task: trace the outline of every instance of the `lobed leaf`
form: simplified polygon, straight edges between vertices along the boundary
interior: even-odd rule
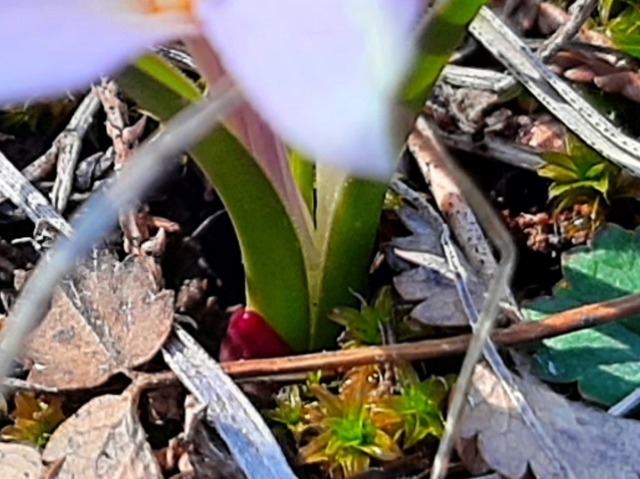
[[[605,405],[612,405],[640,386],[640,317],[635,317],[621,321],[544,340],[534,356],[536,373],[545,380],[564,383],[577,381],[580,393],[586,398]],[[563,280],[555,287],[553,297],[538,298],[523,310],[530,320],[539,320],[549,315],[582,305],[609,300],[640,291],[640,229],[629,231],[609,223],[596,233],[590,246],[577,247],[562,255]]]

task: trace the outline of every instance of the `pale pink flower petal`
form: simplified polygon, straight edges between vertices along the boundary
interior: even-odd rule
[[[256,2],[231,0],[201,0],[197,5],[197,15],[202,23],[201,28],[219,54],[226,68],[244,90],[246,96],[272,127],[288,141],[315,159],[340,166],[352,172],[373,177],[386,178],[392,170],[394,153],[391,137],[392,99],[401,77],[411,58],[413,32],[420,8],[420,0],[273,0]]]
[[[112,73],[143,52],[145,48],[175,36],[184,29],[184,25],[173,25],[169,22],[148,21],[142,16],[135,21],[116,9],[123,7],[119,1],[105,0],[0,0],[0,104],[64,94],[65,91],[87,86],[101,75]]]
[[[297,223],[301,235],[310,230],[311,220],[307,207],[302,201],[301,194],[291,174],[291,169],[288,152],[284,143],[255,111],[251,105],[245,101],[238,105],[226,118],[225,123],[230,130],[240,141],[261,167],[288,207],[293,221]],[[202,73],[211,84],[215,84],[223,78],[228,77],[222,66],[218,57],[207,40],[201,36],[186,42],[189,51],[195,58]]]

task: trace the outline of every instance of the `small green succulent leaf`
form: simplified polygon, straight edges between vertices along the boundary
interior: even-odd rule
[[[607,25],[609,23],[611,16],[611,11],[614,4],[615,0],[599,0],[597,8],[599,16],[600,23],[603,25]]]
[[[403,449],[410,448],[428,436],[441,437],[444,430],[444,417],[443,412],[445,400],[449,393],[451,387],[443,377],[434,377],[420,381],[414,370],[409,365],[398,367],[398,376],[401,386],[401,393],[387,398],[384,403],[384,409],[398,418],[399,426],[396,433],[396,437],[403,436]]]
[[[564,197],[568,197],[575,202],[582,198],[589,198],[593,196],[593,189],[596,189],[596,182],[588,181],[583,181],[567,184],[563,184],[555,183],[550,186],[548,195],[550,199],[559,198],[562,200],[568,200]]]
[[[384,287],[378,293],[374,299],[371,306],[363,304],[359,310],[349,307],[337,307],[332,309],[328,314],[329,319],[345,327],[346,339],[355,341],[358,344],[364,344],[373,345],[382,343],[381,330],[382,325],[391,321],[393,314],[393,299],[390,287]]]
[[[381,289],[376,296],[373,303],[373,308],[376,312],[376,313],[382,317],[382,321],[388,321],[392,319],[394,303],[393,300],[392,290],[390,286],[386,286]]]
[[[314,192],[315,194],[315,165],[299,151],[292,149],[289,153],[289,157],[292,175],[301,193],[304,202],[310,213],[312,213],[315,209]]]
[[[299,431],[305,416],[305,405],[302,399],[299,385],[293,385],[284,389],[276,396],[276,408],[269,412],[269,417],[275,421],[284,424],[295,434]]]
[[[327,390],[325,386],[315,384],[310,386],[310,390],[318,401],[315,429],[321,432],[300,449],[299,456],[302,463],[323,463],[331,477],[348,477],[361,472],[368,468],[371,460],[389,461],[400,457],[402,453],[396,442],[382,427],[376,420],[372,406],[364,400],[363,390],[367,389],[363,383],[368,375],[364,374],[355,376],[356,384],[347,391],[343,389],[339,395],[335,395]]]
[[[554,152],[548,152],[541,155],[545,162],[546,163],[537,170],[539,175],[543,177],[548,178],[560,183],[566,183],[575,181],[578,177],[577,168],[571,157],[565,154]]]
[[[607,172],[608,164],[604,163],[599,163],[588,167],[585,171],[585,178],[593,179],[597,179],[603,176]]]
[[[62,408],[62,396],[37,395],[32,392],[18,392],[14,398],[16,407],[11,416],[13,424],[3,427],[0,431],[0,439],[6,441],[25,442],[41,447],[45,446],[54,430],[65,418]]]
[[[609,35],[615,44],[617,48],[633,56],[640,58],[640,5],[631,5],[620,13],[616,18],[608,23],[607,28]]]
[[[634,317],[618,322],[563,335],[542,341],[534,357],[534,371],[545,380],[561,383],[578,382],[580,393],[587,399],[609,406],[620,400],[640,385],[640,317]],[[640,229],[629,231],[609,223],[595,233],[591,245],[574,248],[561,256],[564,279],[554,288],[553,297],[539,298],[527,305],[523,312],[529,320],[539,320],[549,315],[587,304],[610,300],[640,291]]]
[[[365,317],[361,312],[354,308],[346,307],[335,307],[328,314],[329,319],[345,327],[345,333],[348,340],[353,339],[359,343],[366,344],[380,344],[381,341],[380,328],[378,321],[366,321]]]
[[[566,142],[567,153],[548,152],[542,155],[546,164],[538,169],[538,175],[552,180],[549,190],[549,198],[558,200],[555,209],[559,210],[572,205],[579,201],[597,201],[601,196],[608,202],[611,195],[617,195],[616,188],[620,170],[573,135],[568,135]]]

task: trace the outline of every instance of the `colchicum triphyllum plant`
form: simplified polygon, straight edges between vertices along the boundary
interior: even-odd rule
[[[447,0],[436,2],[428,22],[422,22],[423,4],[420,0],[34,0],[20,2],[0,0],[0,104],[50,97],[85,87],[105,74],[116,75],[120,86],[146,111],[163,122],[204,95],[197,86],[161,58],[149,53],[148,47],[172,40],[183,40],[209,86],[228,76],[238,85],[247,101],[198,145],[184,145],[209,178],[227,206],[240,241],[246,274],[247,311],[264,318],[293,350],[317,349],[332,344],[337,330],[325,317],[332,307],[357,301],[350,291],[363,291],[386,183],[392,172],[397,151],[394,139],[394,97],[404,82],[402,99],[415,110],[422,102],[483,0]],[[412,77],[403,81],[419,45]],[[240,337],[248,331],[238,326],[235,331]]]

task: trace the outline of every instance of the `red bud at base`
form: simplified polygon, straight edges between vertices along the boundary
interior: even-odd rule
[[[222,342],[220,354],[220,361],[224,362],[242,359],[255,359],[292,355],[292,349],[275,331],[259,313],[247,310],[243,307],[235,311],[230,318],[226,335]]]

